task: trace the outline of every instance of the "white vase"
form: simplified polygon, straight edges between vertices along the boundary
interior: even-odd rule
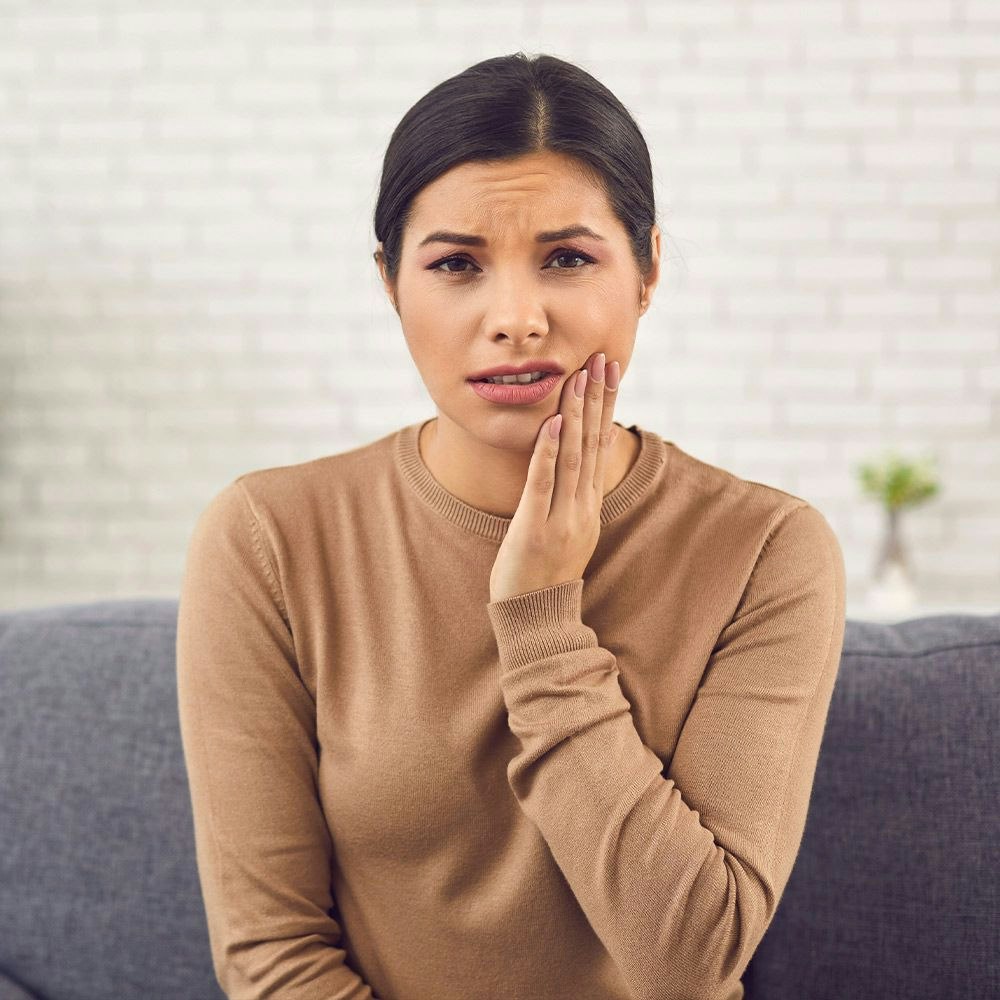
[[[900,526],[900,508],[886,508],[886,526],[882,544],[875,566],[867,597],[869,605],[876,611],[895,612],[907,612],[917,605],[919,597],[916,585],[902,541]]]

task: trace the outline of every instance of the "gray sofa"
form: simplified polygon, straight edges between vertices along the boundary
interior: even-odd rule
[[[175,645],[176,600],[139,599],[0,611],[0,1000],[206,1000],[223,996],[214,979],[195,861],[192,822],[176,712]],[[983,1000],[1000,997],[1000,736],[1000,619],[999,615],[939,615],[887,625],[849,620],[800,854],[777,914],[744,977],[746,1000]]]

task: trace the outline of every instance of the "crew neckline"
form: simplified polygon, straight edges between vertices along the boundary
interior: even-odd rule
[[[436,418],[432,417],[401,428],[396,435],[395,457],[398,468],[406,482],[425,503],[447,520],[470,532],[495,541],[502,541],[513,518],[490,513],[469,504],[454,495],[435,479],[419,452],[419,436],[423,426]],[[603,498],[600,519],[602,528],[635,506],[639,500],[658,476],[668,460],[667,442],[654,432],[634,424],[625,429],[640,435],[640,449],[631,467],[618,485]]]

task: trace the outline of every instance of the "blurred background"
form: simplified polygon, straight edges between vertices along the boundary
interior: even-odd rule
[[[664,246],[662,282],[640,328],[615,420],[650,428],[700,459],[805,498],[824,513],[841,540],[848,571],[848,617],[880,615],[871,587],[877,562],[903,545],[911,589],[899,610],[1000,610],[1000,4],[993,0],[788,0],[501,2],[475,6],[441,2],[76,3],[5,0],[0,10],[0,608],[119,597],[176,596],[193,521],[214,494],[241,472],[347,451],[435,413],[375,271],[372,220],[382,156],[395,123],[430,87],[481,59],[517,51],[546,52],[580,64],[613,90],[635,117],[650,146]]]

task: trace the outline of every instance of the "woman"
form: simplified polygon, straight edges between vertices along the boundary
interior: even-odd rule
[[[482,61],[434,88],[406,113],[390,139],[375,216],[378,271],[438,415],[346,453],[242,474],[208,503],[192,534],[182,588],[177,639],[179,710],[215,974],[230,997],[414,1000],[462,998],[740,998],[741,976],[775,913],[798,851],[844,634],[844,566],[836,537],[822,514],[803,499],[700,461],[651,430],[612,422],[616,392],[659,275],[660,247],[648,150],[630,114],[602,84],[570,62],[520,54]],[[551,373],[532,387],[503,387],[476,381],[497,367]]]

